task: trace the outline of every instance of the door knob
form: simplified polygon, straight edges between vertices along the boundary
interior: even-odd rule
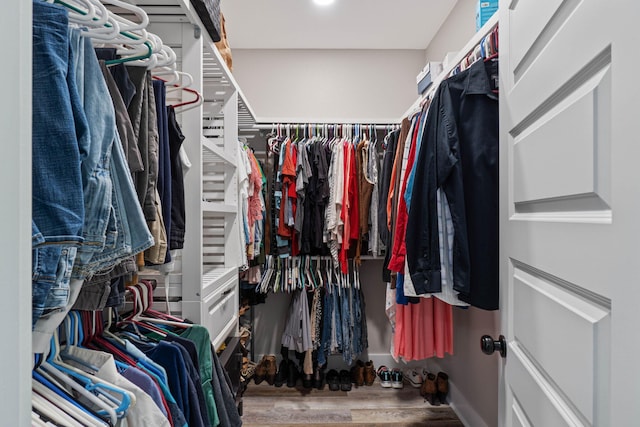
[[[500,353],[501,357],[505,358],[507,350],[507,345],[505,337],[502,335],[500,335],[498,340],[494,340],[491,336],[487,335],[483,335],[481,339],[481,348],[484,354],[490,355],[497,351]]]

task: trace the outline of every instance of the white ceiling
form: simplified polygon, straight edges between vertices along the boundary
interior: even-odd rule
[[[316,5],[310,0],[221,0],[221,7],[225,17],[229,43],[232,49],[425,49],[455,4],[457,0],[335,0],[334,4],[322,7]]]

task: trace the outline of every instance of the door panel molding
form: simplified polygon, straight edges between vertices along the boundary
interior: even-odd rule
[[[565,287],[560,279],[550,280],[537,274],[514,267],[513,283],[514,305],[520,309],[513,312],[513,331],[514,339],[533,364],[548,381],[554,385],[590,423],[593,423],[596,404],[603,397],[597,386],[596,372],[610,373],[610,360],[606,358],[598,358],[593,349],[611,341],[610,316],[610,309],[583,297]],[[574,378],[581,378],[578,383]]]

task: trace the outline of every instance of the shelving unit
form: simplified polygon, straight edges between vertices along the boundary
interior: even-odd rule
[[[174,265],[171,271],[155,275],[160,285],[156,289],[155,300],[167,300],[167,306],[171,312],[208,327],[214,348],[218,348],[230,337],[235,336],[238,329],[238,311],[239,287],[238,274],[243,248],[240,231],[241,222],[236,164],[239,152],[238,133],[239,122],[249,125],[255,122],[254,115],[237,84],[204,28],[201,20],[188,0],[134,0],[135,4],[145,9],[150,19],[149,30],[159,35],[165,44],[171,45],[178,57],[178,68],[193,75],[192,88],[197,90],[205,97],[202,106],[177,114],[186,140],[183,144],[192,166],[185,174],[186,231],[184,248],[174,253]],[[113,9],[126,17],[125,11]]]

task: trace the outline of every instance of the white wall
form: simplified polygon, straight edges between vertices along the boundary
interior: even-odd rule
[[[333,122],[340,121],[397,123],[404,112],[417,97],[415,78],[424,65],[424,51],[420,50],[251,50],[233,49],[234,76],[259,119],[269,122],[281,120],[302,122],[325,121]]]
[[[477,0],[458,0],[458,1],[435,36],[425,50],[425,58],[429,61],[442,61],[448,52],[456,52],[466,44],[475,32],[475,17]]]

